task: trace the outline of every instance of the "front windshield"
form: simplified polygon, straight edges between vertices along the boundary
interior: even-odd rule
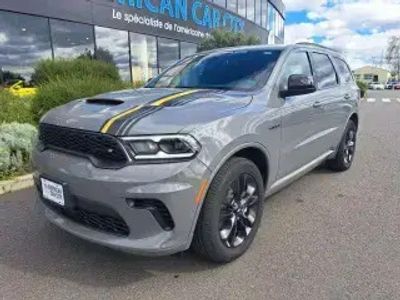
[[[168,69],[163,73],[149,83],[146,87],[155,88],[185,88],[208,89],[245,90],[252,90],[260,87],[264,85],[270,75],[281,52],[280,50],[274,50],[259,49],[255,50],[243,50],[202,54],[195,55],[180,61]]]

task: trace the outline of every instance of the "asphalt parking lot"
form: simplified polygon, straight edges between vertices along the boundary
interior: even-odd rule
[[[29,189],[11,194],[0,196],[0,297],[6,299],[227,299],[400,299],[400,91],[371,91],[367,99],[361,102],[361,129],[358,142],[358,150],[353,168],[345,173],[333,173],[322,168],[317,169],[266,201],[262,225],[253,246],[242,258],[228,265],[220,266],[204,262],[189,252],[162,258],[145,258],[124,254],[89,243],[74,237],[47,223],[35,205],[33,190]]]

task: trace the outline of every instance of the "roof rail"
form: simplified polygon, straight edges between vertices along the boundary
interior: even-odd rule
[[[311,46],[315,47],[328,50],[337,52],[341,52],[339,50],[324,46],[319,44],[308,42],[299,42],[295,44],[298,45]]]

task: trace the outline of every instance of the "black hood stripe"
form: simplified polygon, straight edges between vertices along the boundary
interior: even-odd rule
[[[198,92],[198,90],[191,90],[177,93],[155,100],[151,101],[148,104],[136,106],[130,109],[120,113],[106,121],[101,128],[101,133],[107,133],[114,134],[119,131],[119,127],[124,124],[124,120],[128,119],[133,115],[135,115],[144,109],[148,109],[148,106],[153,107],[160,107],[173,100]]]

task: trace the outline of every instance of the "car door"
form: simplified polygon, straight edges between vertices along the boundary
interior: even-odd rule
[[[350,68],[346,62],[341,58],[333,55],[332,60],[334,62],[336,71],[338,75],[341,88],[338,92],[339,100],[336,107],[335,111],[335,115],[334,122],[339,125],[342,129],[337,136],[336,144],[338,144],[341,137],[341,133],[344,129],[347,124],[348,118],[352,111],[354,104],[358,102],[359,96],[359,91],[357,85],[355,84],[353,76]]]
[[[343,125],[345,121],[342,116],[346,115],[344,110],[345,98],[349,96],[348,91],[339,83],[339,79],[333,64],[332,59],[327,53],[317,52],[310,52],[310,54],[315,81],[317,88],[315,95],[317,101],[314,105],[314,107],[319,113],[315,115],[315,135],[310,137],[310,144],[317,149],[320,155],[328,151],[336,149],[343,131]]]
[[[281,178],[293,172],[314,159],[320,154],[320,149],[316,148],[314,144],[309,141],[310,137],[314,136],[319,130],[316,120],[320,119],[321,110],[313,105],[319,101],[316,93],[309,94],[293,96],[282,98],[281,117],[282,115],[281,144],[278,178]],[[309,55],[306,51],[298,50],[294,52],[290,53],[285,62],[278,81],[280,90],[287,90],[288,80],[291,75],[303,74],[304,75],[313,76]]]

